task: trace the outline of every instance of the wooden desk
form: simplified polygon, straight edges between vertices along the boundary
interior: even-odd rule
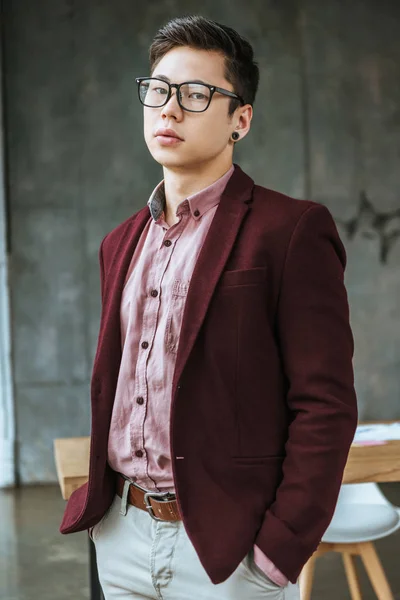
[[[400,440],[390,440],[383,445],[373,446],[351,446],[343,478],[343,483],[378,482],[400,482]],[[75,490],[87,481],[88,477],[90,437],[79,437],[77,438],[61,438],[54,440],[55,457],[58,477],[63,498],[67,500]]]
[[[351,446],[343,478],[343,484],[353,483],[370,482],[400,482],[400,440],[391,440],[382,445],[372,446]]]
[[[54,440],[54,448],[56,467],[58,479],[60,485],[62,496],[67,501],[72,493],[88,480],[89,461],[90,441],[90,437],[78,437],[76,438],[59,438]]]

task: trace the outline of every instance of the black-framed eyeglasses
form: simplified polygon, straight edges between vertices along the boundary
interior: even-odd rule
[[[172,88],[176,89],[178,104],[183,110],[191,112],[204,112],[209,106],[215,92],[236,99],[242,104],[244,104],[243,99],[238,95],[228,90],[218,87],[194,81],[190,81],[179,84],[169,83],[162,79],[156,78],[140,77],[135,79],[138,85],[138,94],[140,102],[146,107],[157,108],[164,106],[170,100],[172,93]]]

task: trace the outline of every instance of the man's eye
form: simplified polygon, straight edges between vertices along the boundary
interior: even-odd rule
[[[167,92],[168,91],[164,88],[160,87],[156,88],[154,88],[154,91],[157,93],[163,95],[161,94],[166,94]]]
[[[206,96],[204,94],[200,93],[193,93],[188,96],[192,99],[197,100],[202,100],[206,99]]]

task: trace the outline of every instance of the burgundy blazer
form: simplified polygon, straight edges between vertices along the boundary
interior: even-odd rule
[[[293,199],[259,186],[237,166],[225,190],[194,269],[185,307],[172,389],[171,426],[171,454],[178,502],[186,530],[211,581],[224,582],[255,543],[294,584],[307,560],[316,549],[332,517],[341,484],[343,472],[357,422],[357,407],[352,367],[353,339],[349,323],[349,308],[343,280],[346,254],[329,211],[317,203]],[[60,529],[65,534],[87,529],[103,518],[115,495],[115,474],[107,464],[107,441],[121,356],[120,323],[119,310],[124,279],[139,237],[150,215],[147,205],[107,235],[100,246],[102,311],[99,335],[91,382],[92,423],[89,480],[70,496]]]

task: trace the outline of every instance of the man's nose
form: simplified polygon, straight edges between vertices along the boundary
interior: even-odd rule
[[[162,108],[162,114],[165,114],[166,116],[171,115],[177,114],[177,113],[181,114],[182,110],[178,102],[177,96],[177,92],[176,90],[172,90],[171,92],[171,96],[168,101]]]

